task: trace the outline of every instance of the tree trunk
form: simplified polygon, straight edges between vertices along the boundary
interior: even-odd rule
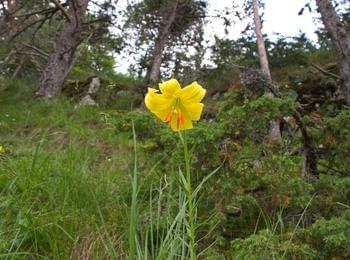
[[[170,33],[170,29],[175,20],[177,7],[178,7],[178,0],[172,1],[166,6],[166,13],[163,17],[158,31],[158,36],[155,42],[151,62],[149,69],[146,76],[145,80],[147,84],[154,84],[159,81],[160,73],[160,69],[162,61],[162,55],[164,50]]]
[[[255,26],[255,30],[257,41],[257,45],[261,71],[267,86],[270,86],[265,90],[265,96],[271,97],[275,96],[273,89],[272,77],[270,72],[268,59],[261,27],[261,23],[258,8],[258,4],[257,0],[253,0],[252,4],[253,6],[254,22]],[[279,142],[281,138],[280,125],[279,120],[271,120],[270,125],[271,123],[270,137],[272,141]]]
[[[333,6],[331,0],[315,0],[322,19],[324,25],[326,29],[329,33],[331,37],[332,42],[335,48],[340,75],[343,85],[343,92],[347,103],[350,107],[350,33],[342,23]]]
[[[305,125],[302,121],[300,114],[297,110],[294,114],[293,116],[301,132],[302,138],[303,147],[305,158],[302,164],[301,170],[303,178],[313,182],[317,180],[319,177],[319,173],[317,167],[317,154],[316,154],[312,138],[309,134]]]
[[[37,91],[35,93],[35,97],[42,99],[51,99],[57,96],[61,91],[63,84],[69,73],[73,64],[75,51],[84,38],[82,34],[82,26],[89,0],[71,0],[69,3],[69,8],[67,12],[70,18],[65,23],[58,33],[54,43],[54,47],[47,64],[41,77]]]
[[[262,72],[264,76],[266,81],[272,82],[272,78],[270,72],[268,59],[263,36],[261,26],[262,28],[258,9],[258,4],[257,0],[253,0],[253,6],[254,20],[257,45],[260,64],[260,67]],[[265,90],[266,92],[270,92],[269,90]]]

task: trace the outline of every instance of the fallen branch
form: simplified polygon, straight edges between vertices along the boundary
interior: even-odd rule
[[[315,64],[311,64],[312,68],[313,67],[322,73],[326,75],[336,79],[339,80],[340,80],[340,76],[337,75],[326,70],[319,66]]]

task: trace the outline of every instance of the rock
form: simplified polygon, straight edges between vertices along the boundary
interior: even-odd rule
[[[95,76],[90,78],[89,79],[90,83],[89,81],[87,91],[86,93],[80,101],[79,104],[82,105],[97,105],[96,101],[93,99],[91,95],[96,94],[99,90],[101,85],[101,81],[100,78]]]
[[[82,98],[79,104],[82,105],[88,105],[90,106],[97,105],[97,104],[88,93],[87,95]]]
[[[97,93],[101,85],[101,81],[99,77],[92,77],[89,85],[88,92],[86,93],[91,94]]]
[[[93,77],[90,77],[84,81],[74,81],[65,85],[63,89],[63,93],[69,97],[70,97],[77,101],[81,100],[87,96],[88,95],[90,95],[90,98],[99,91],[102,83],[102,81],[99,77],[95,76],[91,76]]]

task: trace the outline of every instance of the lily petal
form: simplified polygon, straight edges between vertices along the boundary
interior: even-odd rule
[[[166,95],[173,96],[176,92],[181,90],[181,87],[179,83],[176,79],[171,79],[169,80],[159,84],[159,87],[162,93]]]
[[[161,94],[155,93],[158,91],[157,90],[150,88],[148,88],[148,92],[145,98],[145,104],[148,109],[153,113],[157,115],[158,117],[168,111],[169,111],[173,104],[173,99],[170,99],[165,96]]]
[[[196,82],[193,82],[193,83],[183,88],[180,93],[180,97],[183,102],[198,103],[204,98],[206,91],[203,87]]]
[[[184,110],[186,115],[188,116],[190,120],[195,121],[201,120],[200,119],[200,117],[203,110],[204,104],[200,103],[187,103],[183,104],[182,105],[182,110]]]

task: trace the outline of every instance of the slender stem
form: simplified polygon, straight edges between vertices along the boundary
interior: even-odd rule
[[[191,245],[190,248],[191,252],[191,260],[195,260],[197,259],[196,252],[196,238],[194,222],[195,222],[195,210],[193,206],[193,201],[191,187],[191,169],[190,167],[191,157],[188,150],[188,147],[185,134],[182,134],[180,130],[179,134],[183,145],[184,151],[185,166],[186,176],[186,188],[185,186],[188,203],[188,207],[189,229],[189,233]]]
[[[136,259],[136,248],[137,240],[136,242],[137,222],[137,212],[138,208],[137,201],[137,150],[136,133],[134,125],[134,123],[132,120],[133,141],[134,151],[134,168],[132,180],[132,197],[130,213],[129,235],[129,240],[128,238],[129,246],[129,259],[131,260]]]

